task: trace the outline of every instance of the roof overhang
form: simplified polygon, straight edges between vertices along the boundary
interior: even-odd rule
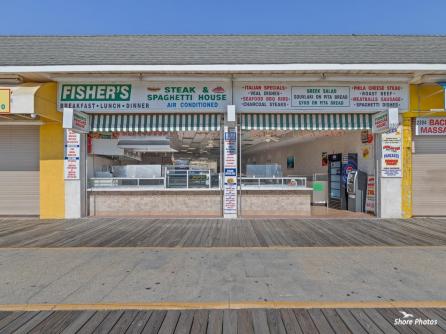
[[[446,71],[446,64],[213,64],[211,65],[62,65],[40,66],[0,66],[0,73],[90,73],[94,72],[101,73],[193,73],[242,73],[265,72],[276,72],[280,73],[291,72],[305,72],[312,71],[317,72],[356,71],[383,72],[390,73],[395,72],[399,73],[404,72],[424,71],[429,72]]]
[[[0,84],[0,88],[7,89],[10,91],[10,112],[2,114],[3,117],[17,115],[28,120],[29,119],[35,119],[38,117],[53,121],[61,122],[62,118],[62,114],[56,111],[56,83],[25,83],[13,85]]]
[[[218,64],[216,65],[63,65],[41,66],[0,66],[0,83],[3,78],[8,78],[12,75],[18,76],[28,82],[37,82],[83,80],[87,77],[91,80],[115,80],[120,81],[139,80],[158,81],[169,80],[178,81],[190,80],[193,75],[195,80],[216,80],[220,81],[229,80],[260,80],[275,81],[279,80],[304,81],[334,81],[351,82],[358,81],[365,82],[370,81],[395,82],[416,84],[446,82],[446,64]]]

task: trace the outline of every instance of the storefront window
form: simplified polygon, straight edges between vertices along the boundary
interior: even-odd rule
[[[89,135],[89,152],[87,166],[88,166],[89,188],[94,189],[111,188],[132,190],[137,189],[149,190],[190,189],[220,189],[220,131],[190,131],[156,132],[137,133],[133,132],[94,133]]]

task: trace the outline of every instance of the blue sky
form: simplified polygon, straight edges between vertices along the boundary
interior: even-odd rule
[[[446,34],[446,0],[293,0],[206,0],[162,0],[156,1],[144,0],[24,0],[18,1],[10,0],[1,2],[0,35],[11,35],[84,34],[88,35],[99,34],[235,34],[239,33],[254,34],[426,34]]]

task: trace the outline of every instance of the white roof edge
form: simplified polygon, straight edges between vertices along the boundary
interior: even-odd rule
[[[99,72],[116,73],[127,72],[196,72],[247,72],[278,71],[282,72],[293,71],[392,71],[446,71],[446,64],[215,64],[213,65],[60,65],[38,66],[0,66],[0,73],[78,73]]]

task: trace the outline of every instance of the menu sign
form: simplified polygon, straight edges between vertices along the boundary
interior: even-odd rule
[[[368,83],[329,85],[309,85],[287,82],[282,83],[260,82],[236,82],[234,87],[235,103],[240,112],[269,112],[316,111],[344,112],[361,111],[365,112],[385,110],[391,108],[408,109],[408,85],[403,84]]]
[[[365,211],[368,212],[375,213],[375,201],[376,197],[375,188],[375,176],[368,176],[367,179],[367,191],[365,207]]]
[[[236,128],[225,127],[224,132],[224,195],[223,212],[225,218],[237,218],[237,132]]]
[[[383,133],[396,128],[399,124],[399,119],[398,108],[391,108],[387,110],[373,115],[372,120],[372,133]]]
[[[64,108],[63,113],[63,128],[70,129],[76,132],[81,133],[88,133],[90,130],[90,116],[82,112],[76,111],[76,112],[71,108]]]
[[[231,96],[231,85],[226,82],[160,82],[136,81],[123,83],[59,83],[58,88],[58,110],[61,111],[65,108],[72,108],[76,111],[99,112],[191,112],[195,111],[206,112],[224,112]]]
[[[350,97],[350,87],[336,87],[327,86],[323,87],[291,87],[291,107],[302,108],[308,107],[311,108],[315,108],[319,107],[323,108],[336,107],[348,107],[350,104],[349,95]]]
[[[382,177],[402,177],[402,166],[401,138],[402,138],[400,129],[396,130],[397,131],[382,134],[382,169],[381,173]]]
[[[416,118],[416,135],[440,136],[446,135],[446,117],[422,117],[420,118]]]
[[[80,134],[76,133],[71,130],[66,130],[65,135],[64,173],[65,180],[78,180],[80,177],[80,143],[81,139]]]

